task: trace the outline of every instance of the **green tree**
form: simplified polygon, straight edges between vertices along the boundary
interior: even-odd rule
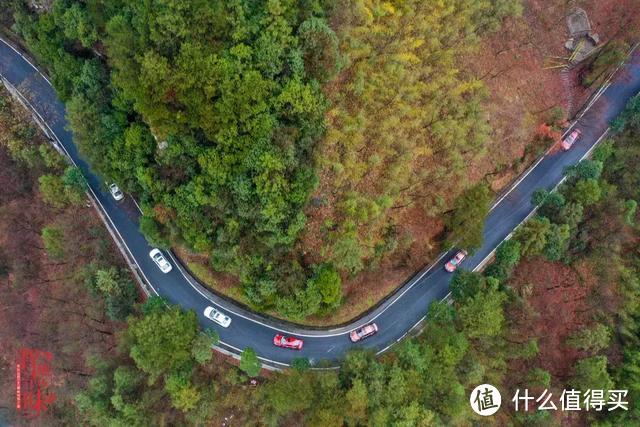
[[[311,279],[321,295],[323,304],[330,308],[335,308],[340,304],[342,297],[342,284],[340,275],[331,265],[326,264],[314,267],[314,273]]]
[[[575,177],[582,180],[595,179],[595,180],[599,179],[602,172],[603,166],[602,161],[586,159],[579,162],[578,164],[570,166],[565,169],[565,175],[569,177]]]
[[[163,235],[161,231],[160,227],[157,221],[153,218],[143,214],[139,220],[139,226],[140,230],[152,246],[156,246],[162,248],[168,248],[170,245],[167,239]]]
[[[612,156],[615,151],[614,146],[614,141],[611,139],[605,139],[595,148],[591,157],[593,161],[599,162],[603,163]]]
[[[306,373],[302,373],[295,371],[286,372],[275,380],[267,382],[262,392],[265,400],[270,407],[279,415],[283,415],[291,413],[304,411],[310,408],[313,404],[316,393],[314,389],[314,377]]]
[[[205,364],[211,360],[213,356],[213,346],[219,344],[219,334],[214,330],[208,328],[205,332],[199,333],[193,343],[192,354],[193,358],[200,364]]]
[[[64,159],[51,145],[47,144],[39,144],[38,150],[43,161],[46,167],[53,170],[60,170],[64,168],[67,164]]]
[[[159,312],[160,313],[166,311],[168,306],[168,303],[165,298],[160,296],[152,295],[146,299],[146,301],[142,304],[141,309],[143,315],[149,315],[153,313]]]
[[[329,27],[324,19],[315,17],[311,17],[302,23],[298,30],[303,57],[305,61],[305,67],[311,76],[321,81],[326,81],[331,79],[339,70],[341,61],[338,46],[338,39],[333,30]]]
[[[467,298],[476,295],[484,286],[485,279],[481,274],[464,270],[457,270],[454,274],[450,284],[450,288],[452,296],[456,301],[462,301]]]
[[[494,337],[499,335],[504,332],[505,320],[503,310],[503,305],[506,300],[506,295],[500,291],[494,290],[490,290],[486,292],[480,292],[460,305],[458,312],[462,329],[466,336],[472,339],[480,339]]]
[[[521,243],[521,251],[524,256],[532,256],[539,255],[543,250],[547,244],[547,240],[552,228],[549,219],[540,217],[534,217],[518,228],[514,234],[514,238]]]
[[[475,249],[481,246],[483,239],[484,221],[489,211],[491,200],[491,194],[489,188],[483,184],[478,184],[467,190],[458,197],[454,203],[453,213],[447,221],[447,229],[449,233],[447,240],[449,244],[471,250]]]
[[[165,379],[165,389],[171,398],[171,400],[173,407],[181,411],[186,412],[194,409],[202,396],[196,386],[192,383],[188,376],[181,373],[169,373]]]
[[[60,261],[64,259],[65,255],[65,237],[62,229],[54,225],[50,225],[42,228],[41,237],[47,254],[52,260]]]
[[[74,3],[63,12],[62,21],[65,37],[71,40],[79,40],[84,47],[91,47],[98,40],[98,36],[95,25],[91,22],[91,18],[83,7],[78,3]],[[59,4],[64,2],[58,2]]]
[[[571,195],[574,201],[586,207],[594,204],[598,202],[602,196],[602,190],[597,180],[593,179],[588,179],[584,180],[581,180],[576,183]]]
[[[588,351],[597,352],[606,348],[609,346],[611,336],[611,332],[609,328],[601,323],[597,323],[592,327],[588,329],[584,329],[577,332],[570,336],[567,341],[568,345],[583,351]]]
[[[100,269],[96,271],[94,280],[88,284],[105,299],[107,315],[114,320],[124,320],[133,310],[133,306],[138,296],[137,290],[131,279],[114,267],[106,269]]]
[[[623,202],[624,215],[625,223],[629,225],[634,225],[635,221],[635,217],[637,212],[638,204],[635,200],[630,199]]]
[[[173,371],[191,369],[192,361],[191,351],[193,347],[193,342],[197,335],[197,317],[193,311],[184,312],[176,306],[163,311],[155,311],[140,318],[129,318],[127,334],[131,341],[130,356],[135,362],[137,367],[149,375],[150,382],[155,382],[162,374]]]
[[[252,348],[246,347],[243,351],[241,355],[240,365],[240,369],[244,372],[251,377],[255,377],[259,375],[261,368],[261,364],[257,356],[257,353]]]
[[[549,193],[538,209],[538,214],[545,217],[549,218],[553,222],[558,223],[562,223],[562,215],[561,217],[562,210],[566,204],[566,200],[562,194],[558,192]]]
[[[583,215],[584,209],[582,205],[578,203],[570,202],[565,205],[561,210],[559,216],[562,222],[566,224],[573,230],[577,228],[580,223],[583,219]]]
[[[549,388],[551,381],[551,374],[547,371],[540,368],[533,368],[527,373],[526,380],[526,384],[531,387],[540,388]]]
[[[87,184],[83,174],[81,170],[77,167],[73,166],[68,166],[70,167],[66,168],[64,173],[62,176],[62,180],[65,185],[66,186],[83,194],[87,189]]]
[[[550,194],[546,189],[542,188],[537,188],[533,193],[531,199],[531,203],[536,206],[538,206],[542,204]]]
[[[581,390],[597,389],[600,390],[609,390],[613,389],[614,384],[607,370],[607,358],[604,356],[595,356],[579,360],[574,366],[574,373],[569,383],[576,389]]]
[[[560,225],[552,224],[549,232],[547,236],[547,240],[543,252],[544,256],[551,261],[557,261],[561,259],[568,249],[570,234],[570,229],[568,225],[564,224]]]
[[[501,281],[506,280],[511,274],[514,268],[520,260],[520,252],[521,244],[515,239],[510,239],[500,244],[496,250],[495,258],[494,262],[490,264],[484,272],[484,275],[488,277],[493,277]]]
[[[291,367],[296,370],[301,372],[304,371],[308,370],[311,366],[309,359],[302,357],[298,357],[300,358],[294,358],[291,363]]]
[[[66,195],[64,182],[60,177],[53,175],[43,175],[38,178],[39,186],[39,190],[43,200],[52,206],[59,209],[65,207],[68,202]]]
[[[347,403],[349,420],[354,423],[366,421],[369,398],[367,387],[363,380],[359,379],[355,379],[346,393],[345,398]]]

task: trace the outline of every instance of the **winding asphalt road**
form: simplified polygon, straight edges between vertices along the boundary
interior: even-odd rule
[[[325,360],[327,366],[335,366],[348,350],[362,346],[382,352],[401,339],[424,317],[430,303],[448,296],[451,275],[442,268],[452,253],[443,254],[436,263],[417,274],[373,311],[348,325],[331,329],[316,330],[264,317],[243,308],[206,290],[181,268],[174,258],[170,258],[174,268],[170,273],[163,275],[148,255],[151,248],[139,231],[137,221],[139,212],[126,208],[127,203],[118,203],[106,192],[104,184],[89,168],[79,155],[71,134],[66,128],[65,110],[48,81],[30,62],[7,43],[0,39],[0,75],[18,89],[30,106],[46,123],[54,137],[72,159],[84,172],[92,193],[146,280],[157,294],[186,309],[195,310],[203,327],[216,328],[221,338],[221,347],[236,354],[246,347],[255,348],[263,362],[275,367],[288,365],[295,357],[306,357],[315,365]],[[634,55],[614,77],[612,83],[574,125],[582,130],[582,137],[570,151],[550,150],[536,163],[504,194],[496,202],[486,220],[483,246],[462,264],[464,268],[472,270],[478,268],[504,239],[534,211],[530,202],[531,194],[538,188],[552,189],[562,180],[564,167],[574,164],[587,155],[607,130],[608,124],[624,107],[628,99],[640,91],[640,55]],[[278,331],[305,339],[304,349],[299,352],[273,347],[272,338]],[[378,334],[354,346],[347,337],[350,330],[375,320],[379,327]],[[216,306],[233,318],[230,327],[225,329],[204,318],[203,311],[207,305]]]

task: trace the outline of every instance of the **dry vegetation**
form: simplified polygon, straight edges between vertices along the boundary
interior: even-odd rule
[[[116,345],[115,333],[122,326],[109,320],[105,314],[104,303],[91,296],[78,275],[79,267],[89,264],[100,254],[114,263],[121,263],[118,254],[96,214],[85,206],[74,206],[61,209],[55,208],[44,202],[39,194],[37,177],[43,172],[40,166],[31,167],[15,161],[8,153],[7,147],[15,147],[16,132],[28,131],[33,155],[37,155],[40,144],[49,145],[31,124],[31,119],[18,104],[9,103],[7,94],[2,87],[0,91],[0,100],[4,106],[0,115],[0,239],[0,265],[7,274],[0,274],[0,383],[0,401],[5,408],[15,407],[15,359],[20,348],[33,348],[51,352],[53,356],[53,390],[61,407],[69,404],[74,394],[83,387],[91,372],[85,364],[85,357],[91,353],[109,353]],[[65,233],[65,259],[53,261],[47,254],[41,236],[41,229],[54,222],[69,233]],[[44,426],[51,420],[46,412],[39,420]]]

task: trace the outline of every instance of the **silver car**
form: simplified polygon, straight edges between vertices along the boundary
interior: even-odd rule
[[[113,183],[109,185],[109,190],[112,196],[116,201],[120,201],[124,198],[124,194],[123,193],[115,183]]]
[[[167,273],[171,271],[173,266],[169,263],[159,249],[155,248],[150,251],[149,255],[152,259],[157,265],[163,273]]]
[[[374,323],[370,323],[350,332],[350,338],[353,343],[357,342],[373,335],[378,332],[378,326]]]
[[[204,311],[204,316],[218,324],[223,327],[228,328],[231,322],[231,318],[211,306],[207,306]]]

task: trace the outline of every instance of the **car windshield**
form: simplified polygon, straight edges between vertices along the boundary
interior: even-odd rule
[[[154,260],[158,262],[161,262],[163,259],[162,255],[159,253],[158,253],[154,255]]]

